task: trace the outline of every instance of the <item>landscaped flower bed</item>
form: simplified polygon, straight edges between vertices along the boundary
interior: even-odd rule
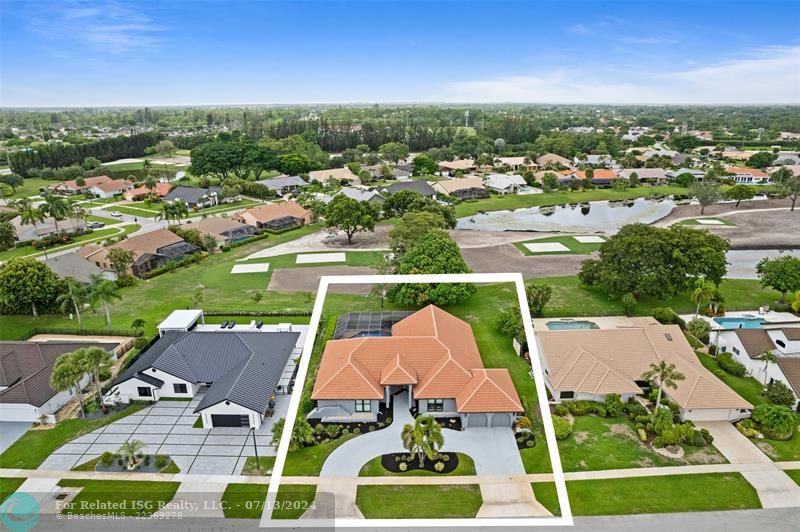
[[[381,403],[376,422],[325,423],[322,422],[318,419],[309,419],[308,422],[314,429],[316,442],[328,441],[350,433],[362,434],[382,429],[390,425],[392,421],[391,414],[391,410]]]
[[[100,456],[73,468],[77,471],[115,472],[124,473],[134,471],[138,473],[178,473],[181,471],[168,455],[137,455],[137,466],[132,470],[128,468],[128,463],[121,455],[114,453],[107,452]]]
[[[431,460],[426,457],[421,468],[417,454],[399,453],[394,453],[386,454],[381,456],[381,465],[388,471],[395,473],[401,473],[413,471],[422,470],[440,474],[445,474],[450,473],[456,469],[459,464],[458,453],[451,453],[437,453],[437,456]]]
[[[522,431],[515,433],[515,437],[518,449],[522,449],[531,448],[536,445],[536,441],[535,434],[531,431]]]

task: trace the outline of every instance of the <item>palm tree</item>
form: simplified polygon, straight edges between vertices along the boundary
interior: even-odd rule
[[[64,220],[70,213],[70,206],[63,197],[55,194],[48,194],[44,197],[45,203],[40,208],[42,213],[53,218],[55,225],[56,234],[59,232],[58,223],[59,220]]]
[[[112,356],[109,352],[102,348],[96,346],[94,347],[82,348],[74,352],[74,356],[79,357],[83,362],[84,367],[89,369],[92,375],[95,385],[95,389],[97,393],[97,398],[102,407],[100,372],[112,366],[113,362]]]
[[[77,227],[77,222],[81,221],[85,221],[88,214],[88,212],[80,205],[76,203],[70,206],[70,211],[69,216],[75,221]]]
[[[121,300],[116,283],[105,278],[99,274],[91,275],[91,280],[89,286],[89,296],[92,303],[101,303],[103,307],[105,315],[105,319],[107,326],[111,327],[111,319],[108,304],[113,300]]]
[[[118,454],[128,463],[127,468],[128,470],[132,470],[138,465],[138,454],[140,454],[145,445],[141,440],[128,440],[123,443],[118,450]]]
[[[716,287],[714,283],[702,277],[700,277],[695,280],[695,288],[691,296],[692,301],[696,304],[696,309],[695,318],[698,318],[701,304],[708,304],[714,296],[716,292]]]
[[[764,379],[764,386],[766,387],[767,383],[767,379],[768,369],[770,364],[776,364],[778,359],[778,358],[773,349],[765,352],[761,355],[761,359],[765,362]]]
[[[78,358],[73,356],[74,353],[65,353],[57,358],[50,376],[50,386],[57,391],[69,391],[74,390],[78,398],[80,406],[81,416],[85,418],[85,412],[80,382],[87,373],[85,369],[83,361]]]
[[[33,225],[35,231],[38,232],[36,225],[36,222],[40,222],[44,220],[44,216],[40,210],[33,206],[32,201],[28,198],[22,198],[15,201],[13,205],[16,209],[21,219],[21,223],[25,225]]]
[[[86,285],[78,281],[71,277],[66,277],[64,280],[66,291],[61,294],[56,298],[56,302],[60,305],[60,310],[65,313],[72,306],[74,310],[80,327],[82,330],[82,321],[80,309],[89,299]]]
[[[162,219],[167,221],[168,225],[170,225],[170,221],[174,218],[175,209],[172,203],[164,202],[161,207],[161,211],[156,217],[157,220],[162,220]]]
[[[684,375],[678,371],[673,363],[669,363],[662,359],[658,364],[651,363],[649,370],[642,374],[641,379],[647,381],[651,382],[655,381],[659,386],[655,409],[659,408],[663,390],[665,386],[673,389],[677,389],[677,382],[685,379]]]
[[[148,189],[149,193],[148,192],[148,197],[153,198],[153,192],[156,187],[157,183],[156,179],[152,175],[147,175],[144,181],[144,186]]]
[[[176,220],[179,226],[182,219],[188,217],[189,211],[187,204],[181,200],[178,200],[173,203],[173,216]]]
[[[151,171],[152,163],[149,159],[145,159],[144,163],[143,164],[143,169],[145,173],[145,176],[149,176]]]
[[[419,458],[420,469],[424,466],[424,460],[426,456],[430,459],[434,459],[439,449],[443,445],[444,440],[441,427],[432,416],[428,415],[418,416],[415,420],[414,425],[406,424],[403,428],[401,435],[403,445],[411,454],[416,453]]]

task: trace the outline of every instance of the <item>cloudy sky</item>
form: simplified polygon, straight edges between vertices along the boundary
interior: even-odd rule
[[[562,103],[800,103],[800,44],[796,2],[678,1],[465,1],[391,2],[163,0],[39,2],[0,0],[0,106],[81,106],[247,104],[328,102],[535,102]]]

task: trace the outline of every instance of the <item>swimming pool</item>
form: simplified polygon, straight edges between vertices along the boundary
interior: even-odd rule
[[[722,329],[737,329],[741,328],[746,329],[763,328],[764,322],[762,318],[755,316],[740,316],[738,317],[725,317],[713,318],[713,321],[717,323]]]
[[[546,323],[547,328],[551,330],[571,330],[594,329],[599,329],[599,326],[593,322],[585,320],[579,320],[577,321],[551,321]]]

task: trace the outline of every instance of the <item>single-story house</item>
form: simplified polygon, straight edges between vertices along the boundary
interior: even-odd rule
[[[643,393],[650,385],[641,377],[651,366],[663,360],[673,364],[686,378],[677,382],[677,388],[666,387],[663,394],[679,406],[681,419],[696,421],[734,421],[748,416],[753,406],[728,387],[701,364],[679,327],[675,325],[651,325],[611,329],[554,330],[536,332],[536,340],[542,361],[546,385],[556,402],[581,399],[604,401],[607,394],[619,394],[623,401]]]
[[[629,169],[623,169],[618,172],[618,177],[629,179],[631,174],[635,173],[641,183],[654,184],[661,184],[665,183],[669,180],[664,169],[662,168],[633,168]]]
[[[266,187],[280,196],[294,192],[309,185],[305,180],[298,176],[290,176],[283,175],[261,180],[255,182]]]
[[[522,170],[532,170],[538,166],[537,164],[532,161],[528,156],[521,156],[519,157],[499,157],[495,159],[495,165],[504,168],[515,171]]]
[[[100,275],[110,280],[116,279],[116,275],[112,272],[101,269],[94,263],[86,259],[76,252],[72,252],[61,255],[52,256],[43,261],[60,278],[70,277],[80,282],[89,283],[93,275]]]
[[[766,184],[770,182],[770,175],[763,171],[758,169],[743,167],[735,167],[731,166],[726,168],[726,173],[732,175],[734,180],[737,184]]]
[[[259,229],[281,230],[296,226],[302,226],[311,223],[313,218],[312,212],[304,208],[293,200],[275,203],[262,205],[248,209],[234,216],[233,219],[240,222],[254,226]]]
[[[123,195],[126,200],[133,201],[147,198],[151,196],[159,198],[164,198],[169,194],[171,187],[170,183],[161,182],[157,182],[155,187],[151,190],[144,186],[134,188],[123,193]]]
[[[376,191],[362,188],[350,187],[344,187],[336,194],[341,194],[349,198],[359,201],[365,201],[379,205],[383,203],[386,200]]]
[[[110,177],[103,175],[99,176],[96,176],[84,178],[84,184],[81,186],[74,180],[65,181],[49,185],[46,189],[50,192],[65,194],[77,194],[85,192],[94,186],[112,181]]]
[[[57,221],[57,229],[55,218],[49,217],[34,224],[22,224],[21,217],[17,216],[9,220],[14,228],[16,236],[16,240],[20,242],[26,242],[39,239],[46,236],[62,232],[69,233],[73,233],[84,230],[86,226],[85,222],[80,219],[69,218]]]
[[[488,193],[482,179],[478,177],[471,177],[467,178],[462,178],[448,179],[434,182],[431,186],[436,192],[456,197],[463,200],[469,199],[484,198],[488,196]]]
[[[256,228],[254,225],[246,224],[231,218],[227,218],[219,216],[211,216],[206,218],[198,220],[187,225],[187,227],[199,230],[201,233],[209,235],[215,239],[220,247],[226,245],[245,240],[253,236],[256,232]]]
[[[447,174],[452,176],[456,171],[468,172],[474,170],[476,167],[475,163],[473,159],[459,159],[461,160],[443,161],[438,162],[439,172],[443,175]]]
[[[577,156],[573,158],[573,165],[581,165],[602,166],[610,168],[618,168],[618,164],[616,160],[613,159],[611,155],[604,155],[588,154],[582,159]]]
[[[768,328],[747,328],[724,330],[711,333],[711,339],[717,346],[718,351],[731,353],[732,358],[745,366],[747,373],[760,382],[768,383],[774,380],[781,381],[793,391],[796,401],[800,399],[800,349],[800,322]],[[768,364],[763,361],[763,354],[770,351],[777,355],[777,364]]]
[[[185,241],[179,236],[166,229],[160,229],[131,237],[107,247],[103,247],[93,244],[88,244],[80,248],[77,253],[100,268],[109,271],[113,269],[108,257],[109,251],[114,248],[128,249],[133,253],[134,261],[130,271],[134,276],[143,277],[146,272],[165,266],[168,262],[180,260],[197,252],[199,248],[192,244]]]
[[[569,159],[556,154],[550,153],[546,154],[536,158],[535,162],[540,166],[545,166],[549,165],[554,166],[562,166],[566,168],[571,167],[572,163]]]
[[[117,378],[104,398],[106,402],[155,401],[164,398],[191,398],[201,393],[202,397],[194,412],[200,415],[204,428],[219,427],[246,427],[259,428],[270,407],[271,397],[279,392],[278,384],[288,363],[293,356],[300,332],[276,332],[215,330],[211,331],[166,331],[152,344]]]
[[[375,421],[382,404],[388,408],[395,393],[406,391],[415,410],[420,413],[428,413],[438,417],[460,417],[463,427],[510,426],[524,410],[508,370],[504,368],[485,369],[471,327],[468,323],[434,306],[430,305],[391,325],[389,336],[374,336],[374,331],[365,331],[358,337],[331,340],[326,343],[311,397],[317,404],[307,417],[327,422]]]
[[[381,179],[385,178],[384,173],[385,172],[384,168],[389,168],[390,179],[407,179],[411,177],[411,170],[398,166],[394,166],[382,164],[373,165],[361,166],[361,171],[367,171],[373,179]]]
[[[689,174],[693,176],[697,181],[702,181],[705,176],[705,172],[699,169],[695,168],[680,168],[676,170],[671,170],[664,173],[669,179],[674,180],[679,176],[685,174]]]
[[[527,183],[523,177],[515,174],[491,174],[484,179],[484,183],[487,188],[501,194],[516,193],[519,189],[527,186]]]
[[[126,179],[119,179],[115,180],[112,180],[94,185],[89,188],[89,192],[93,195],[100,198],[111,198],[115,196],[131,190],[134,188],[134,184],[130,181]]]
[[[86,347],[99,347],[112,353],[115,359],[120,353],[120,343],[112,343],[53,341],[36,342],[32,341],[2,341],[0,345],[0,422],[36,422],[43,416],[52,416],[75,395],[72,391],[59,392],[50,387],[50,378],[54,364],[59,356]],[[80,382],[81,386],[86,386],[92,378],[88,375]]]
[[[559,179],[560,184],[565,184],[572,180],[586,181],[588,179],[592,184],[600,186],[605,186],[609,185],[618,178],[617,174],[614,170],[599,168],[592,170],[592,178],[587,178],[587,171],[581,170],[564,170],[560,172],[561,177]]]
[[[320,183],[324,184],[331,180],[335,180],[341,182],[346,182],[352,184],[356,184],[360,183],[360,178],[347,167],[342,168],[336,168],[313,171],[309,172],[308,176],[310,181],[317,181]]]
[[[183,201],[190,208],[197,209],[214,206],[219,204],[221,199],[221,187],[211,187],[207,188],[178,186],[169,192],[164,199],[167,202],[171,203],[177,200]]]
[[[420,180],[409,180],[409,181],[394,183],[385,188],[384,191],[390,195],[405,190],[410,190],[418,193],[426,197],[436,197],[436,192],[428,182]]]

